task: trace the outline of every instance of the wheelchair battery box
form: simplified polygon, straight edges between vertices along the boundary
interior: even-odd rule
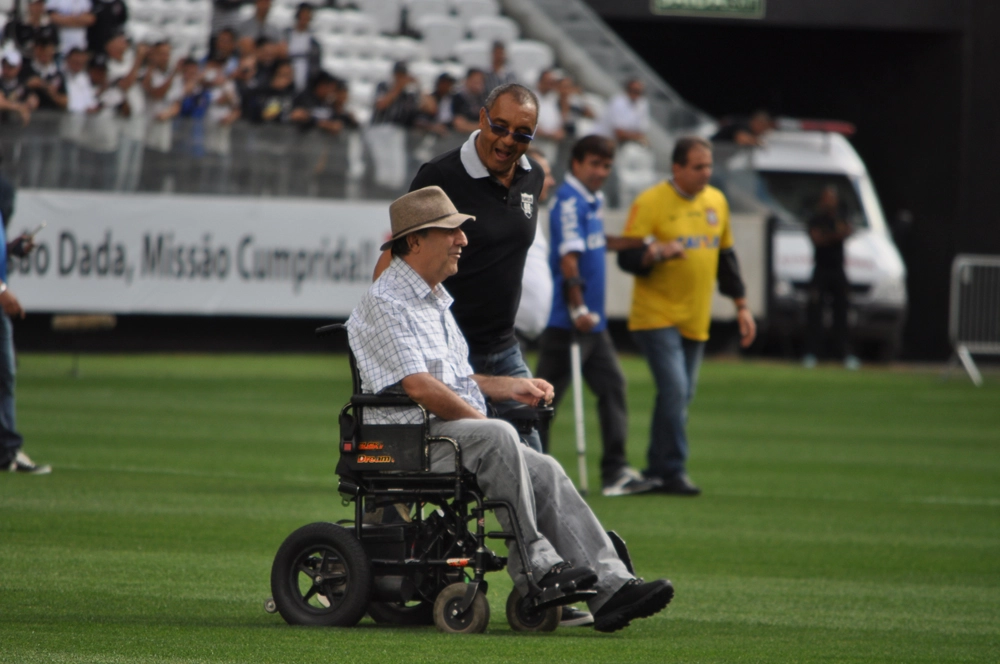
[[[363,525],[361,543],[370,559],[376,558],[397,560],[401,561],[407,557],[407,542],[416,539],[416,525],[407,523],[387,525],[367,524]]]
[[[358,435],[352,439],[341,440],[341,458],[352,471],[422,471],[422,451],[424,444],[423,427],[418,425],[362,425]]]

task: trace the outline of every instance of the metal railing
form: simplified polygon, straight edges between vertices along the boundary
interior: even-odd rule
[[[957,255],[952,264],[949,327],[949,338],[955,350],[954,357],[960,361],[974,384],[979,387],[984,380],[973,358],[973,354],[1000,355],[1000,256],[978,255]]]
[[[340,199],[393,199],[404,193],[421,163],[460,144],[468,137],[453,132],[442,136],[417,130],[399,130],[402,138],[393,159],[401,163],[401,176],[389,183],[378,177],[370,128],[344,131],[336,136],[316,129],[305,131],[290,125],[256,125],[239,121],[228,127],[205,120],[180,119],[170,122],[170,139],[156,148],[133,138],[127,120],[58,113],[35,113],[27,127],[11,122],[0,124],[0,150],[3,173],[19,187],[28,188],[251,196],[285,196]]]

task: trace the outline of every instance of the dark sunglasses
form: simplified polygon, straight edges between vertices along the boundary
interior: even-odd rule
[[[497,136],[501,138],[511,135],[514,141],[524,144],[530,143],[534,137],[534,132],[530,135],[522,133],[514,132],[505,127],[493,124],[487,109],[486,114],[487,121],[492,132]]]

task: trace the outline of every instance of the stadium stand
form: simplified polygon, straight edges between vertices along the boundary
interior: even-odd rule
[[[533,87],[541,72],[557,65],[585,88],[574,96],[574,104],[590,109],[572,120],[576,137],[595,129],[607,100],[621,84],[597,63],[631,74],[620,62],[634,56],[605,29],[601,39],[580,40],[580,26],[590,18],[580,0],[528,2],[521,0],[330,0],[316,4],[308,32],[319,46],[318,67],[346,82],[347,100],[339,106],[355,120],[339,134],[311,142],[297,128],[273,126],[265,130],[250,123],[246,113],[232,127],[215,127],[221,114],[180,112],[175,119],[171,159],[139,161],[144,169],[171,168],[180,173],[188,162],[198,161],[198,171],[221,170],[213,177],[197,179],[177,176],[131,178],[142,190],[151,184],[174,192],[197,186],[198,191],[254,194],[249,184],[294,163],[306,163],[322,147],[324,168],[305,169],[319,177],[340,176],[355,180],[370,169],[370,158],[357,148],[371,118],[376,85],[390,79],[393,63],[405,61],[423,96],[431,93],[442,72],[461,81],[470,67],[489,69],[492,43],[503,42],[507,47],[508,66],[520,82]],[[19,186],[105,188],[112,179],[94,174],[114,167],[105,147],[99,155],[85,139],[89,126],[100,124],[103,132],[119,119],[107,109],[96,117],[63,118],[58,114],[38,112],[26,129],[9,120],[0,125],[0,145],[18,169]],[[204,63],[210,54],[213,7],[210,0],[130,0],[126,32],[135,45],[170,40],[172,66],[187,57]],[[623,179],[635,185],[654,179],[666,147],[661,139],[653,155],[629,154]],[[461,136],[429,135],[418,126],[409,133],[406,160],[416,161],[415,149],[424,157],[461,142]],[[274,0],[266,20],[287,38],[294,23],[299,0]],[[389,196],[399,193],[347,186],[343,183],[306,188],[315,195]],[[273,59],[274,54],[236,84],[242,95],[256,94],[271,81],[262,73]],[[278,179],[291,185],[266,187],[270,193],[296,195],[295,183],[304,180],[293,173]],[[239,10],[240,21],[254,16],[255,4],[246,2]],[[693,126],[696,122],[678,122],[676,112],[667,119],[672,129]],[[256,67],[254,57],[265,57],[259,52],[244,55],[241,66]],[[253,155],[265,153],[270,164],[255,168]],[[235,55],[225,75],[238,79]],[[604,49],[584,53],[589,41]],[[220,94],[206,82],[207,98]],[[653,86],[654,103],[660,102],[659,87]],[[689,108],[678,112],[697,117]],[[43,147],[50,156],[35,154]],[[83,175],[64,171],[80,168]],[[558,159],[557,174],[565,166]]]

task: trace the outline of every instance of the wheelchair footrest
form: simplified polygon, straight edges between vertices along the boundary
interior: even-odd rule
[[[535,609],[541,610],[556,606],[562,606],[575,603],[587,601],[597,595],[598,591],[593,589],[581,590],[576,590],[575,588],[562,586],[563,587],[545,589],[532,599]]]

